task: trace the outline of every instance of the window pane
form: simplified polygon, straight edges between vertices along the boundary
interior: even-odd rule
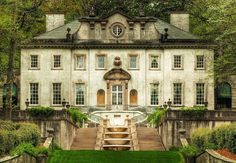
[[[151,105],[158,105],[159,101],[158,103],[158,89],[159,85],[157,84],[151,84]]]
[[[151,68],[159,68],[158,62],[158,58],[160,57],[157,56],[151,56]]]
[[[205,104],[204,103],[204,83],[197,83],[196,86],[196,104],[201,105]]]
[[[85,66],[85,56],[77,56],[76,59],[77,57],[76,62],[76,67],[79,68],[84,68]]]
[[[61,83],[53,83],[53,104],[57,104],[57,105],[61,104]]]
[[[130,68],[137,68],[137,56],[130,56]]]
[[[38,83],[30,83],[30,104],[38,104],[38,96],[39,98],[38,91]]]
[[[54,68],[60,68],[61,66],[61,56],[59,55],[54,55]]]
[[[105,56],[98,56],[98,68],[105,68]]]
[[[182,68],[182,56],[178,55],[175,55],[174,58],[174,68]]]
[[[85,85],[83,84],[76,84],[76,105],[84,105],[85,103]]]
[[[38,68],[38,55],[31,55],[31,68]]]
[[[182,84],[180,83],[174,83],[174,102],[172,103],[176,104],[180,104],[178,105],[182,104]]]
[[[199,55],[197,56],[197,60],[196,67],[199,68],[204,68],[204,56],[203,55]]]

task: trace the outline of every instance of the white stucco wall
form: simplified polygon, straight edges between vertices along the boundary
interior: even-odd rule
[[[99,89],[104,89],[106,93],[106,82],[103,78],[104,74],[113,68],[113,62],[115,57],[120,56],[122,63],[121,67],[131,75],[131,79],[128,84],[128,90],[135,89],[138,91],[138,105],[143,106],[150,106],[150,83],[159,83],[159,100],[161,105],[169,99],[173,100],[173,82],[179,82],[183,83],[183,105],[187,106],[191,106],[195,105],[195,84],[198,82],[204,82],[206,86],[206,99],[209,104],[209,109],[214,109],[214,90],[213,79],[209,77],[208,70],[211,65],[209,64],[213,59],[213,51],[206,49],[166,49],[162,50],[154,49],[150,50],[144,49],[96,49],[73,50],[67,49],[22,49],[21,54],[21,108],[25,109],[25,100],[30,97],[29,88],[30,83],[39,83],[39,105],[48,106],[52,106],[52,82],[62,82],[62,98],[64,98],[71,103],[70,104],[75,105],[75,83],[85,83],[86,87],[86,95],[85,106],[96,106],[97,100],[96,94]],[[206,70],[195,70],[195,55],[204,54],[207,59]],[[82,54],[86,55],[86,66],[85,70],[75,70],[75,54]],[[105,54],[107,57],[107,67],[103,70],[96,70],[96,56],[99,54]],[[135,54],[139,55],[138,70],[128,70],[129,54]],[[183,55],[183,70],[172,70],[173,55]],[[149,70],[150,61],[149,60],[151,55],[159,55],[160,59],[160,70]],[[29,70],[30,55],[39,55],[40,62],[40,66],[38,70]],[[58,70],[53,70],[52,67],[53,55],[62,55],[62,69]]]

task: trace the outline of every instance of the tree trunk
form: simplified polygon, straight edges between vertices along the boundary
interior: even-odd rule
[[[17,45],[15,36],[12,36],[12,37],[10,41],[9,59],[8,64],[7,81],[7,85],[8,89],[7,90],[7,94],[5,106],[5,119],[7,120],[11,120],[12,116],[12,96],[13,92],[12,92],[14,76],[14,58],[16,51]]]

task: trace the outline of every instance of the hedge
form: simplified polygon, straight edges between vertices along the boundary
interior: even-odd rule
[[[203,129],[197,129],[191,136],[191,140],[193,145],[197,146],[198,148],[202,150],[209,149],[223,149],[227,148],[230,151],[234,153],[236,153],[236,123],[232,123],[234,124],[219,126],[221,127],[217,127],[211,130],[207,128]]]
[[[54,112],[54,109],[50,107],[46,107],[38,106],[40,107],[35,107],[27,109],[29,113],[32,117],[41,118],[47,118],[51,116]]]
[[[4,121],[0,120],[0,155],[6,154],[8,153],[14,148],[20,144],[25,143],[29,143],[33,145],[37,145],[40,139],[40,131],[37,125],[28,123],[15,123],[8,121]]]

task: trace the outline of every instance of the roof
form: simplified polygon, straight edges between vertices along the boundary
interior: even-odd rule
[[[67,32],[67,28],[70,28],[71,30],[71,32],[69,33],[73,34],[77,32],[79,30],[80,26],[80,22],[77,20],[75,20],[71,22],[62,26],[47,32],[40,35],[36,37],[33,38],[35,39],[39,39],[37,40],[44,39],[65,39],[66,37]]]
[[[171,39],[200,39],[199,37],[192,34],[183,30],[172,25],[159,19],[158,18],[155,24],[155,26],[158,32],[162,34],[163,34],[165,33],[164,29],[167,28],[168,28],[168,34],[169,34],[168,38]]]

